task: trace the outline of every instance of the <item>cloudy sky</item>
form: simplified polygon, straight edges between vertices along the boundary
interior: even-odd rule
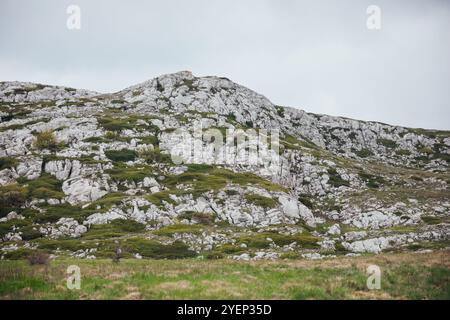
[[[112,92],[165,73],[188,70],[198,76],[209,75],[225,76],[264,95],[277,104],[298,107],[309,111],[415,127],[450,129],[450,0],[371,0],[311,1],[289,0],[171,0],[159,1],[27,0],[0,0],[0,80],[21,80],[91,89],[103,92]],[[69,30],[66,26],[67,8],[72,3],[81,8],[81,30]],[[367,16],[366,10],[369,5],[377,5],[381,10],[381,30],[369,30],[366,25]]]

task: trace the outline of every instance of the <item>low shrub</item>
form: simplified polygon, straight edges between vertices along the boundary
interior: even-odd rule
[[[358,157],[365,158],[369,157],[374,155],[374,153],[370,150],[366,148],[362,148],[361,150],[357,151],[355,151],[355,153]]]
[[[137,155],[136,151],[127,149],[123,149],[121,150],[109,150],[105,151],[105,154],[110,160],[115,161],[127,162],[128,161],[133,161],[136,159]]]
[[[15,167],[18,163],[18,162],[15,158],[7,157],[0,157],[0,170],[2,170],[7,168],[11,168]]]
[[[26,241],[32,240],[35,239],[40,238],[43,236],[41,232],[39,231],[37,227],[34,227],[30,225],[28,226],[26,226],[20,229],[21,234],[21,238]]]
[[[378,140],[377,138],[377,143],[382,145],[387,148],[393,149],[397,147],[397,143],[394,141],[389,139],[383,138],[379,138]]]
[[[113,168],[106,171],[110,176],[113,180],[121,182],[124,181],[130,181],[137,182],[142,181],[145,177],[152,176],[153,172],[152,168],[147,166],[140,166],[142,167],[133,166],[129,167],[123,164],[118,164]]]
[[[199,234],[201,231],[202,227],[198,225],[177,224],[172,224],[174,225],[169,225],[161,228],[158,230],[154,232],[154,234],[162,236],[172,236],[176,233],[188,233]]]
[[[91,207],[83,209],[77,206],[73,206],[67,203],[63,204],[55,205],[51,205],[45,206],[45,211],[38,214],[33,217],[33,220],[38,223],[57,222],[60,218],[65,217],[73,218],[81,223],[85,219],[90,215],[99,211],[91,208]]]
[[[46,199],[53,198],[60,199],[64,197],[64,193],[62,191],[62,182],[60,181],[50,174],[44,173],[39,178],[32,180],[26,181],[29,191],[28,196],[32,198]]]
[[[261,207],[266,208],[273,208],[277,206],[279,204],[277,200],[267,197],[251,193],[245,195],[245,199],[249,202]]]
[[[410,156],[411,154],[412,153],[408,150],[405,149],[401,149],[396,151],[396,155],[401,156]]]
[[[60,250],[74,252],[80,250],[84,250],[89,249],[92,247],[87,244],[82,242],[83,241],[72,239],[39,239],[38,242],[39,248],[45,250],[45,251],[49,250],[53,251],[58,249]]]
[[[20,248],[18,249],[13,251],[9,251],[5,253],[3,255],[6,260],[27,260],[30,255],[34,252],[34,250],[26,248]]]
[[[212,214],[196,212],[188,212],[190,213],[186,213],[183,215],[179,216],[179,218],[184,218],[199,224],[208,225],[209,225],[213,223],[215,219],[213,215]]]
[[[131,252],[138,253],[143,257],[147,258],[160,259],[177,259],[188,258],[196,256],[196,252],[189,250],[187,245],[180,241],[176,241],[169,245],[164,245],[156,241],[144,239],[133,238],[126,240],[122,243],[124,248],[127,252]]]
[[[438,224],[442,222],[442,219],[440,217],[430,216],[422,216],[421,218],[426,224],[433,225]]]
[[[0,186],[0,216],[2,217],[9,213],[9,212],[14,210],[24,205],[27,199],[28,190],[27,189],[16,184],[4,186]]]
[[[50,261],[50,256],[48,253],[41,251],[34,251],[34,252],[30,254],[27,258],[27,259],[31,266],[32,265],[48,265]]]
[[[337,188],[343,186],[349,187],[350,185],[349,181],[342,179],[342,178],[334,168],[329,168],[328,171],[329,176],[329,180],[328,183],[334,187]]]
[[[34,144],[33,142],[34,147],[41,150],[44,149],[48,149],[52,151],[54,151],[58,150],[60,146],[53,131],[54,130],[46,130],[36,134]]]
[[[225,254],[224,254],[220,252],[214,251],[209,251],[211,252],[206,252],[202,254],[205,259],[210,260],[216,260],[225,258]]]
[[[114,118],[107,117],[99,119],[98,120],[99,123],[105,130],[110,131],[121,131],[126,129],[130,130],[134,128],[134,122],[130,122],[130,119],[122,118]]]
[[[303,248],[316,248],[321,247],[316,243],[321,240],[317,237],[313,236],[307,232],[299,233],[291,235],[287,235],[281,234],[274,232],[262,232],[264,233],[259,233],[241,237],[238,240],[239,243],[244,243],[250,248],[254,248],[261,249],[270,247],[272,241],[278,246],[283,246],[288,245],[294,242]],[[267,240],[269,239],[273,241]]]
[[[310,209],[313,209],[314,205],[312,201],[312,196],[308,195],[300,195],[298,198],[299,201],[304,205]]]
[[[148,163],[170,163],[171,161],[171,156],[168,154],[161,153],[161,151],[158,147],[154,148],[149,147],[145,148],[144,148],[139,151],[139,157],[143,159]]]
[[[105,239],[110,238],[119,237],[133,233],[142,233],[145,229],[145,225],[141,223],[131,220],[116,219],[107,224],[99,225],[92,225],[87,232],[82,235],[82,239],[90,240],[91,239]]]
[[[376,189],[380,187],[382,185],[386,183],[386,182],[383,177],[379,176],[372,175],[364,172],[359,172],[358,174],[360,178],[364,181],[369,188]]]

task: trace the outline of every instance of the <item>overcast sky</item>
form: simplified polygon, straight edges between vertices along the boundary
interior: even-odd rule
[[[147,1],[41,0],[37,1],[11,0],[0,0],[0,80],[18,80],[70,86],[111,93],[162,74],[188,69],[198,76],[210,75],[225,76],[264,95],[276,104],[297,107],[308,111],[415,127],[450,129],[450,0],[369,0],[314,1],[286,0],[181,0]],[[81,12],[81,30],[70,30],[66,27],[67,7],[71,4],[79,5]],[[381,30],[370,30],[366,27],[367,7],[372,4],[381,7]]]

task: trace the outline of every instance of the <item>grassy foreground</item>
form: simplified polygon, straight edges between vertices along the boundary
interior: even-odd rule
[[[393,253],[374,256],[344,257],[323,261],[289,260],[246,262],[240,262],[228,260],[123,260],[119,263],[113,263],[109,260],[91,260],[57,259],[47,266],[39,265],[30,266],[26,261],[0,261],[0,299],[7,299],[450,299],[450,250],[428,253]],[[381,269],[381,290],[369,290],[366,285],[367,278],[366,269],[369,264],[377,264]],[[70,290],[66,288],[67,267],[74,264],[81,268],[81,290]]]

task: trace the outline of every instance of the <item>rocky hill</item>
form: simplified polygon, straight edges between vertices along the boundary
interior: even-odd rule
[[[226,78],[194,76],[185,71],[159,77],[112,94],[101,94],[91,91],[21,82],[1,82],[0,88],[0,253],[3,260],[21,258],[36,250],[45,250],[58,256],[67,255],[85,258],[112,257],[120,246],[125,257],[148,258],[177,258],[190,257],[248,259],[304,258],[315,259],[399,250],[436,250],[449,247],[450,231],[450,132],[409,128],[309,113],[299,109],[274,105],[265,97]],[[231,147],[236,140],[249,138],[254,132],[271,143]],[[239,161],[250,154],[255,149],[259,156],[257,161]],[[187,149],[194,149],[191,156],[175,158]],[[217,155],[229,155],[230,150],[236,151],[229,162]],[[279,155],[270,167],[264,162],[275,154]],[[189,134],[189,140],[180,140],[180,132]],[[217,132],[224,136],[221,142]],[[194,133],[200,127],[200,135]]]

